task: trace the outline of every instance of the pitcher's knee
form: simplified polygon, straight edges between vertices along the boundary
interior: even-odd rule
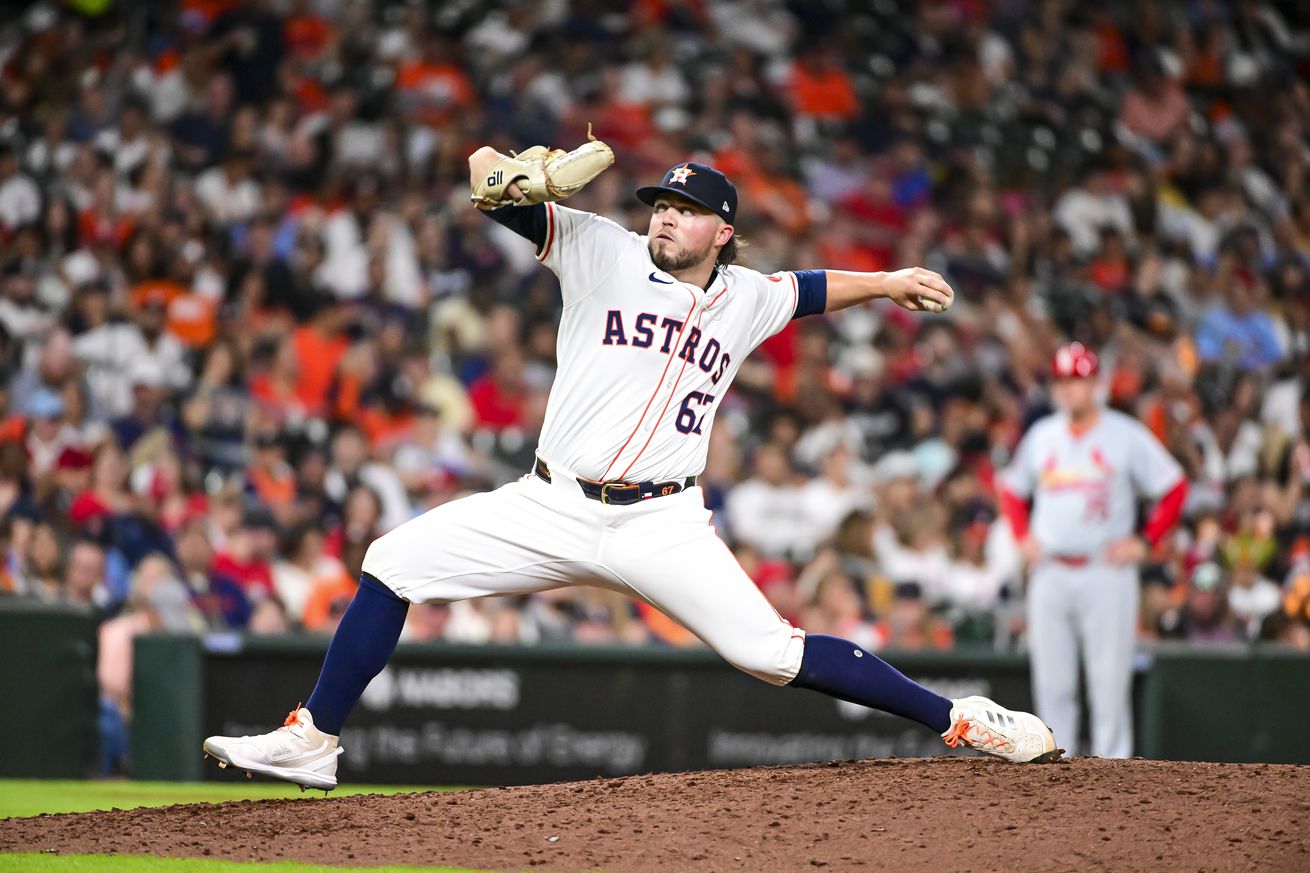
[[[361,570],[388,587],[393,587],[393,581],[399,572],[402,571],[405,563],[397,534],[398,528],[372,542],[368,547],[361,565]]]
[[[742,671],[771,684],[781,686],[789,684],[799,671],[804,652],[804,632],[787,626],[784,634],[774,634],[765,639],[756,639],[744,644],[716,647],[716,651],[733,666]]]

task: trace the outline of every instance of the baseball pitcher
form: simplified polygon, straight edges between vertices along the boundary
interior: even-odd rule
[[[1085,670],[1091,715],[1091,752],[1100,757],[1128,758],[1132,750],[1131,678],[1139,605],[1138,564],[1178,519],[1186,494],[1186,480],[1178,463],[1140,421],[1102,406],[1096,400],[1097,356],[1077,342],[1058,350],[1052,364],[1054,398],[1060,411],[1033,424],[1021,441],[1012,464],[1002,477],[1001,503],[1029,568],[1027,607],[1032,679],[1038,715],[1075,749],[1080,718],[1078,679],[1080,662]],[[1139,495],[1159,500],[1140,534],[1135,532]]]
[[[516,482],[437,507],[373,542],[364,560],[360,588],[338,627],[308,705],[292,711],[281,729],[256,737],[210,737],[203,749],[222,763],[319,789],[335,787],[339,731],[358,697],[390,658],[410,604],[533,592],[576,584],[606,587],[652,605],[688,628],[734,666],[769,683],[814,690],[913,719],[942,735],[948,745],[972,748],[1016,762],[1051,761],[1060,757],[1051,731],[1033,715],[1006,710],[983,697],[948,700],[916,684],[854,643],[797,629],[777,614],[715,533],[696,478],[703,468],[716,413],[746,355],[792,319],[887,298],[912,311],[940,311],[951,304],[954,293],[937,273],[917,268],[882,274],[811,270],[764,275],[734,264],[738,191],[722,173],[701,163],[684,162],[635,195],[652,208],[646,234],[633,233],[605,218],[558,204],[613,163],[610,147],[595,139],[568,153],[537,146],[510,157],[484,146],[469,158],[474,202],[487,216],[535,243],[539,260],[559,277],[564,307],[558,333],[558,371],[551,391],[534,467]]]

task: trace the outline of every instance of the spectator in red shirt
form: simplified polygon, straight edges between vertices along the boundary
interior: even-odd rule
[[[121,450],[111,441],[102,444],[94,453],[91,482],[90,487],[75,497],[68,511],[70,520],[75,524],[85,528],[98,529],[101,520],[113,515],[129,512],[135,507],[135,500],[126,487],[128,471]]]
[[[1139,72],[1136,83],[1123,98],[1119,119],[1128,130],[1158,145],[1167,143],[1186,125],[1192,111],[1178,79],[1166,75],[1156,62],[1146,64]]]
[[[214,559],[213,575],[235,580],[250,600],[256,601],[274,593],[272,573],[272,564],[277,554],[278,530],[276,521],[267,509],[260,507],[246,510],[239,525],[229,538],[224,548]]]
[[[522,426],[524,419],[524,404],[527,392],[524,382],[524,359],[520,352],[512,348],[505,348],[500,351],[492,366],[491,370],[474,381],[469,390],[469,398],[474,410],[476,425],[498,431],[506,428]]]

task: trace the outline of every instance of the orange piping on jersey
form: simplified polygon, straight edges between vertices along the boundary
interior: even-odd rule
[[[689,361],[684,357],[683,363],[670,394],[646,441],[640,450],[620,476],[618,478],[623,479],[636,463],[649,445],[655,433],[674,396],[677,392],[677,387]],[[702,309],[696,328],[698,330],[703,319],[704,313],[704,309]],[[693,312],[695,307],[693,303]],[[664,381],[662,377],[661,384]]]
[[[629,472],[639,459],[649,444],[662,419],[664,414],[667,410],[669,404],[676,393],[676,389],[681,377],[686,368],[688,361],[684,359],[684,363],[675,382],[674,388],[670,395],[669,399],[666,403],[664,408],[661,412],[660,416],[652,430],[650,435],[641,450],[620,476],[620,480]],[[728,288],[725,280],[725,288],[717,295],[710,302],[707,306],[703,308],[696,327],[699,329],[703,319],[705,311],[714,306],[723,295],[727,293]],[[663,381],[663,376],[661,379],[661,386]]]
[[[545,245],[537,258],[542,263],[549,253],[554,239],[556,224],[556,220],[554,214],[554,203],[548,201],[546,204],[548,219],[548,233]]]
[[[695,295],[688,291],[692,298],[692,306],[683,322],[683,326],[669,353],[664,370],[641,415],[632,432],[611,461],[600,478],[603,481],[607,480],[609,472],[637,433],[661,387],[664,381],[673,358],[677,353],[681,344],[681,340],[689,321],[691,315],[695,310],[696,304]]]

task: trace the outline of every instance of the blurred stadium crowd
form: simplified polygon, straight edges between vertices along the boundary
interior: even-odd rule
[[[877,270],[924,264],[947,275],[958,303],[938,318],[877,306],[796,321],[752,356],[720,413],[702,483],[719,531],[780,612],[812,631],[839,634],[871,647],[1021,646],[1022,569],[992,486],[1027,424],[1050,409],[1046,386],[1051,349],[1072,337],[1100,351],[1106,402],[1140,417],[1184,464],[1191,486],[1183,523],[1144,568],[1142,637],[1214,641],[1274,639],[1310,649],[1310,34],[1305,8],[1250,0],[1145,3],[690,0],[399,3],[383,0],[184,0],[178,4],[38,3],[0,25],[0,513],[0,593],[83,604],[103,615],[100,671],[108,699],[128,703],[131,636],[147,629],[330,632],[349,599],[370,540],[429,507],[527,473],[551,382],[560,297],[528,245],[469,206],[466,156],[479,146],[577,145],[592,122],[619,162],[571,203],[642,230],[647,210],[630,193],[687,157],[714,162],[739,185],[748,266]],[[579,591],[411,609],[409,640],[695,643],[668,619],[600,591]]]

